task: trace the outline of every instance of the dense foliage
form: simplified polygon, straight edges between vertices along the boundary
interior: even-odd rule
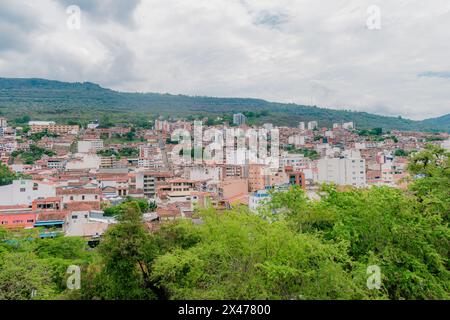
[[[16,151],[12,152],[11,156],[14,158],[19,157],[26,164],[33,164],[38,160],[39,160],[45,155],[50,157],[55,155],[56,154],[54,151],[39,147],[37,145],[33,144],[29,146],[29,150],[25,151],[24,150]]]
[[[66,283],[68,277],[67,268],[71,265],[87,266],[91,261],[93,255],[87,249],[84,239],[72,237],[60,237],[53,239],[39,239],[37,231],[7,232],[0,228],[0,300],[56,299],[64,298],[65,294],[68,294]]]
[[[15,173],[10,170],[9,167],[1,163],[0,164],[0,186],[7,185],[11,184],[16,177],[17,177]]]

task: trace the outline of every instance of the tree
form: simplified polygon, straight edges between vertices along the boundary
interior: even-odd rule
[[[16,231],[12,232],[0,228],[0,300],[6,299],[19,300],[42,299],[58,299],[67,295],[66,281],[68,276],[66,272],[69,265],[77,265],[84,267],[91,262],[92,253],[86,250],[87,245],[83,239],[75,237],[58,237],[54,239],[39,239],[39,233],[37,229]]]
[[[348,258],[345,243],[334,244],[326,243],[319,235],[294,233],[283,221],[271,223],[244,210],[242,211],[229,211],[219,214],[213,211],[203,213],[204,224],[198,225],[185,223],[185,230],[196,230],[199,239],[186,248],[178,248],[158,257],[153,266],[152,277],[161,287],[166,289],[172,299],[328,299],[351,298],[358,299],[366,297],[365,290],[361,284],[353,281],[351,275],[345,271]]]
[[[17,178],[16,174],[9,169],[9,167],[0,163],[0,186],[12,184],[13,180]]]
[[[423,151],[411,155],[408,169],[416,178],[409,188],[419,200],[420,209],[425,213],[442,216],[448,224],[450,212],[450,153],[441,147],[429,144]]]
[[[126,133],[126,139],[129,141],[133,141],[135,139],[136,135],[135,131],[130,131]]]
[[[3,258],[0,270],[0,300],[20,300],[43,299],[48,299],[54,297],[56,293],[56,286],[52,281],[52,274],[47,264],[43,261],[38,259],[34,254],[27,252],[7,253]]]
[[[90,271],[94,273],[88,276],[93,280],[84,289],[84,296],[90,298],[113,299],[147,299],[164,298],[164,294],[159,288],[155,287],[150,278],[151,264],[158,250],[149,233],[142,221],[142,213],[138,203],[133,201],[123,204],[122,209],[118,217],[120,223],[110,228],[106,233],[101,243],[98,248],[101,259],[101,263],[100,270]]]
[[[321,192],[322,199],[318,201],[310,201],[299,188],[293,188],[288,192],[273,195],[273,200],[269,207],[275,214],[277,220],[285,220],[296,231],[309,234],[319,232],[331,243],[348,243],[349,262],[353,267],[349,271],[356,279],[362,277],[364,269],[373,264],[380,266],[382,273],[382,288],[374,297],[384,297],[384,294],[391,299],[448,299],[450,272],[445,268],[450,251],[450,234],[448,226],[440,216],[424,215],[420,205],[420,200],[399,190],[386,187],[380,188],[375,187],[366,190],[350,189],[339,192],[332,186],[325,186]]]
[[[397,149],[394,154],[395,156],[400,157],[404,157],[408,156],[408,152],[402,149]]]

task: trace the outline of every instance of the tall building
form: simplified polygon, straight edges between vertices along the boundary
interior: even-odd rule
[[[4,128],[7,127],[7,119],[2,117],[0,117],[0,128]]]
[[[149,198],[155,198],[158,184],[163,182],[172,176],[169,172],[144,171],[141,171],[136,173],[136,188],[143,190],[144,195]]]
[[[156,119],[154,129],[158,131],[165,132],[170,132],[171,126],[169,122],[165,120],[160,120]]]
[[[246,122],[246,117],[242,113],[238,113],[233,115],[233,124],[240,126],[240,125],[244,125]]]
[[[305,122],[299,122],[298,128],[301,130],[305,130]]]
[[[312,121],[308,122],[308,130],[313,130],[317,128],[318,128],[318,122],[316,121]]]
[[[334,183],[338,185],[349,185],[357,187],[366,187],[366,177],[365,160],[360,158],[323,158],[318,161],[318,182],[323,183]]]
[[[342,128],[346,129],[347,130],[355,129],[354,128],[354,123],[352,122],[347,122],[342,124]]]

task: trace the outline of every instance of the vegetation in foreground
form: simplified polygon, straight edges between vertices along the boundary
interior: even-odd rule
[[[407,192],[386,187],[361,190],[349,189],[339,193],[334,186],[323,186],[321,201],[309,200],[301,189],[293,188],[288,192],[273,194],[272,200],[256,215],[243,208],[218,213],[211,209],[199,212],[204,222],[198,225],[185,220],[164,224],[156,233],[149,233],[142,221],[142,204],[130,200],[114,211],[120,223],[110,228],[97,248],[89,250],[84,240],[77,238],[38,239],[35,231],[9,232],[0,229],[0,299],[445,299],[450,299],[450,277],[449,266],[450,232],[448,227],[450,208],[450,153],[440,148],[432,147],[411,157],[410,171],[416,178]],[[66,290],[67,267],[74,264],[82,268],[81,290]],[[368,276],[366,270],[369,265],[378,265],[381,269],[381,289],[369,290],[366,284]]]

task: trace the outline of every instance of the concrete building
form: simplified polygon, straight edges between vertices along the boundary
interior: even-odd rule
[[[46,130],[49,132],[57,134],[65,134],[69,133],[74,134],[78,134],[79,132],[79,126],[77,125],[66,125],[56,124],[55,122],[51,121],[30,121],[29,124],[31,133],[37,133],[42,132]]]
[[[310,162],[309,158],[305,158],[303,154],[285,154],[280,157],[280,167],[283,168],[287,166],[292,166],[295,171],[296,171],[307,168]]]
[[[219,183],[218,191],[218,195],[220,199],[224,201],[231,206],[237,204],[248,204],[248,181],[245,179],[227,179]]]
[[[99,169],[101,164],[101,158],[95,154],[79,154],[76,158],[69,160],[66,164],[66,170],[80,170],[95,169]]]
[[[6,128],[7,126],[7,119],[3,117],[0,117],[0,128]]]
[[[37,213],[33,211],[29,208],[23,208],[19,206],[17,208],[5,209],[0,209],[0,227],[8,229],[31,228],[33,228],[37,218]]]
[[[48,158],[47,161],[47,168],[51,169],[55,169],[60,170],[64,169],[67,162],[67,160],[66,159],[58,158]]]
[[[56,186],[54,183],[48,182],[29,180],[14,180],[12,184],[4,186],[0,186],[0,206],[21,205],[26,205],[31,206],[33,201],[39,198],[47,198],[56,196]]]
[[[144,194],[148,198],[155,198],[158,184],[164,181],[172,176],[169,172],[164,172],[144,171],[140,171],[136,173],[136,189],[142,189]]]
[[[285,171],[287,176],[288,176],[289,181],[289,185],[294,185],[299,186],[303,189],[306,189],[306,183],[305,174],[301,171],[295,171],[293,168],[288,166]]]
[[[313,130],[318,128],[318,122],[316,121],[311,121],[309,122],[308,123],[308,130]]]
[[[290,136],[288,139],[288,143],[294,145],[296,147],[300,147],[305,145],[305,136],[299,135],[293,135],[295,136]]]
[[[305,130],[305,122],[299,122],[298,128],[303,131]]]
[[[324,158],[319,160],[317,165],[318,171],[318,183],[334,183],[338,185],[348,185],[358,187],[366,187],[366,175],[365,160],[360,158]]]
[[[240,126],[240,125],[244,125],[246,122],[246,118],[244,114],[240,113],[233,115],[233,124]]]
[[[347,122],[342,124],[342,128],[348,130],[354,129],[354,123],[352,122]]]
[[[98,151],[102,150],[104,147],[103,140],[99,139],[88,139],[86,140],[82,140],[78,141],[78,152],[81,153],[90,153],[94,152],[95,153]]]
[[[222,174],[222,168],[224,168],[219,166],[215,166],[195,165],[197,166],[188,167],[184,167],[184,175],[187,179],[199,181],[203,181],[210,180],[214,182],[217,182],[221,180]]]

